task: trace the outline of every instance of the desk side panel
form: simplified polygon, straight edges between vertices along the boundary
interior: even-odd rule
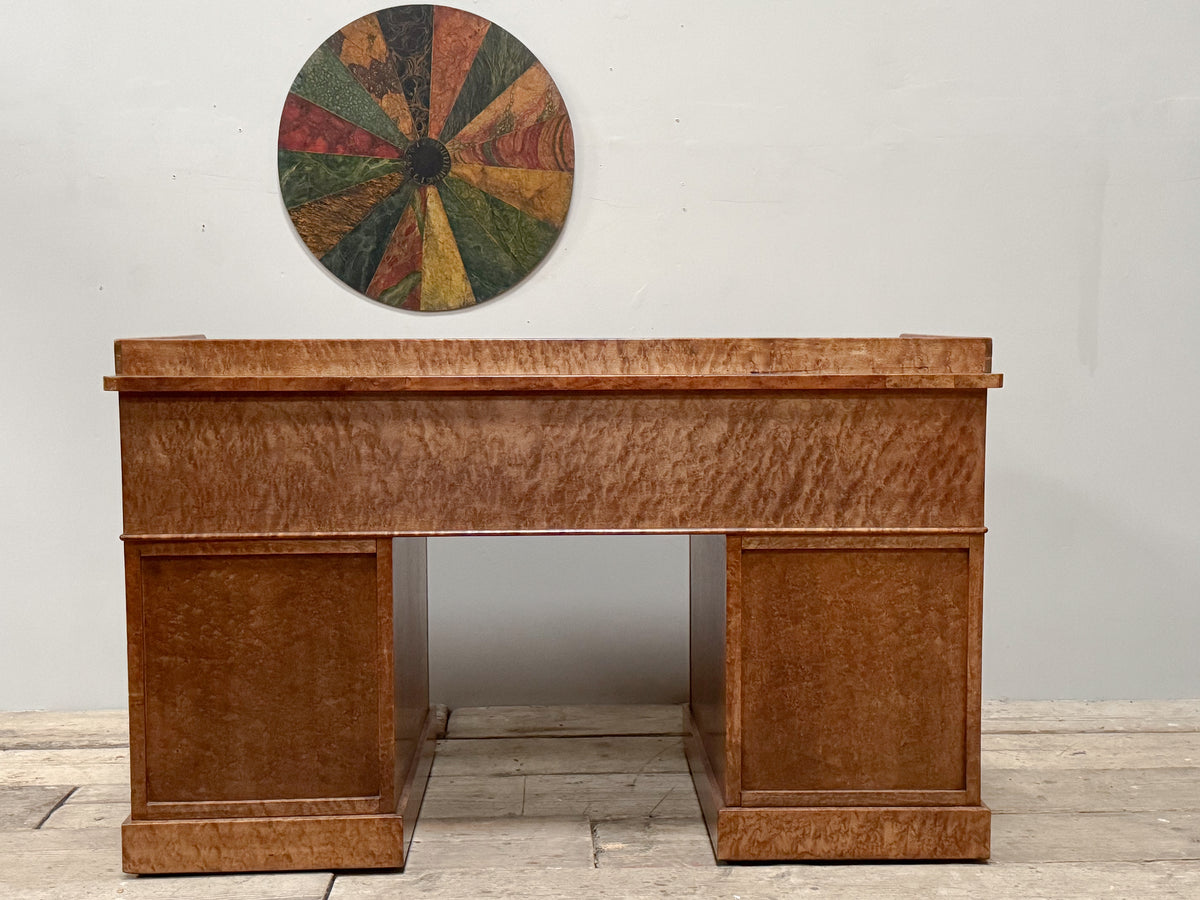
[[[982,526],[985,390],[625,394],[379,395],[121,395],[125,530],[130,535],[276,535],[614,531],[721,531],[811,528],[969,528]]]
[[[429,700],[427,569],[426,538],[410,537],[380,542],[390,544],[392,561],[393,644],[395,649],[394,689],[395,703],[396,783],[403,796],[405,787],[414,786],[420,795],[424,792],[424,782],[413,785],[417,778],[426,739],[426,726],[430,711]],[[400,809],[407,819],[409,810]],[[414,820],[417,809],[411,811]]]
[[[726,541],[725,535],[690,535],[689,547],[690,585],[690,705],[692,718],[706,757],[723,796],[725,781],[726,728]]]

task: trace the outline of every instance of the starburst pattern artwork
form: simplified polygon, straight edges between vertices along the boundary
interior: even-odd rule
[[[466,11],[434,5],[409,5],[380,10],[350,23],[322,43],[302,67],[287,96],[279,128],[278,165],[283,200],[298,234],[315,257],[339,280],[378,302],[407,310],[434,311],[458,309],[490,300],[516,285],[544,259],[563,228],[573,188],[574,140],[568,111],[549,73],[521,42],[499,26]]]

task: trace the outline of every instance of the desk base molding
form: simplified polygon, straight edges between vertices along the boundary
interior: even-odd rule
[[[747,807],[727,805],[690,709],[685,714],[685,752],[717,862],[920,860],[981,860],[989,858],[991,812],[987,806],[905,807],[901,806]]]
[[[718,812],[716,856],[721,861],[850,860],[981,860],[990,857],[990,809],[983,807],[800,807],[723,808]]]
[[[122,825],[122,869],[128,874],[177,874],[349,869],[401,868],[404,862],[405,828],[400,814],[357,816],[270,817],[233,819],[126,821]]]

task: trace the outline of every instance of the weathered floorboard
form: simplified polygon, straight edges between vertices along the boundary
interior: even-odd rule
[[[1157,733],[1095,733],[1091,734],[989,734],[983,736],[982,765],[995,769],[1010,768],[1064,769],[1165,768],[1173,767],[1188,768],[1200,767],[1200,733],[1163,734]]]
[[[1010,701],[990,700],[983,703],[982,727],[985,733],[1105,733],[1109,732],[1172,733],[1200,731],[1200,700],[1106,701]]]
[[[521,815],[523,811],[526,777],[518,775],[461,775],[430,777],[420,812],[420,821],[450,818],[497,818]]]
[[[0,787],[0,830],[24,830],[36,828],[72,791],[72,787],[60,785],[11,785]]]
[[[128,713],[126,709],[92,711],[32,711],[0,712],[0,750],[19,749],[56,749],[122,747],[129,745]]]
[[[665,867],[688,866],[714,867],[715,861],[707,830],[702,820],[697,817],[652,819],[640,818],[594,822],[593,827],[598,868],[623,867]]]
[[[491,870],[485,871],[407,872],[403,875],[350,875],[337,877],[329,900],[389,900],[400,895],[432,899],[520,897],[524,900],[559,900],[564,897],[587,897],[591,900],[686,900],[738,897],[742,900],[774,900],[808,896],[846,900],[870,897],[879,900],[923,900],[930,897],[971,899],[983,897],[1048,898],[1055,900],[1094,900],[1098,897],[1191,900],[1200,894],[1200,863],[1015,865],[946,864],[923,865],[822,865],[635,868]]]
[[[91,803],[123,803],[129,805],[131,793],[129,782],[114,784],[97,783],[80,785],[71,797],[72,802]]]
[[[591,829],[585,816],[552,818],[447,819],[418,822],[406,866],[406,874],[457,868],[474,869],[535,867],[539,869],[565,867],[591,869],[594,863]],[[394,882],[397,887],[406,883]]]
[[[1200,861],[1200,813],[1191,812],[1145,813],[1002,814],[993,816],[992,855],[993,862],[1149,862],[1163,860],[1183,860]]]
[[[1200,810],[1200,768],[1124,769],[990,769],[985,766],[983,773],[983,796],[988,805],[997,813],[1024,812],[1050,813],[1065,812],[1144,812],[1166,810]]]
[[[681,738],[674,736],[639,736],[635,737],[598,737],[450,740],[440,742],[433,768],[434,776],[463,775],[575,774],[688,772]]]
[[[452,739],[581,736],[656,735],[678,735],[683,733],[682,707],[675,705],[616,705],[560,706],[459,708],[451,712],[447,736]]]
[[[657,732],[673,707],[634,708],[630,714],[565,707],[513,712],[514,726],[506,732],[505,717],[480,710],[475,738],[442,741],[445,774],[432,777],[406,872],[338,875],[329,900],[369,900],[411,895],[431,898],[496,897],[694,898],[737,895],[746,900],[814,894],[835,898],[897,898],[1005,896],[1060,898],[1193,898],[1200,895],[1200,733],[1186,724],[1191,702],[1024,702],[989,705],[983,760],[983,797],[993,810],[992,864],[714,866],[704,830],[677,754],[677,735]],[[8,732],[21,749],[0,750],[0,897],[198,900],[319,900],[330,885],[330,873],[137,879],[121,874],[118,823],[129,810],[128,755],[122,746],[82,746],[103,733],[87,714],[76,739],[67,714],[18,714],[32,723],[41,715],[44,728]],[[581,734],[570,738],[552,730],[556,722]],[[622,738],[587,732],[619,727]]]
[[[639,774],[531,775],[526,777],[524,814],[531,816],[568,815],[587,815],[593,822],[613,819],[700,818],[700,808],[690,776],[676,773]]]
[[[51,814],[42,826],[46,829],[91,828],[100,827],[119,828],[121,824],[130,814],[130,801],[110,803],[77,802],[74,794],[70,799]]]
[[[0,833],[0,897],[27,900],[209,900],[323,900],[332,874],[323,872],[205,877],[165,877],[139,878],[123,874],[120,869],[121,851],[119,829],[104,827]]]
[[[129,783],[129,748],[100,748],[96,749],[69,749],[49,750],[33,749],[0,751],[0,785],[67,785]]]

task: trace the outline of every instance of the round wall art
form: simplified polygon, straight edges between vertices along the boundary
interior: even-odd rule
[[[444,6],[408,5],[381,10],[354,21],[327,39],[309,58],[291,86],[281,118],[278,147],[279,178],[284,202],[301,240],[331,273],[355,290],[385,304],[410,310],[435,311],[462,308],[494,298],[522,280],[550,250],[564,223],[573,187],[574,143],[567,107],[547,71],[521,42],[499,26],[470,13]]]

